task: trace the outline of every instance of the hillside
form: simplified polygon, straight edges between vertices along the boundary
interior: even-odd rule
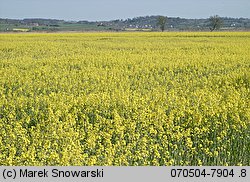
[[[21,19],[23,20],[15,19],[4,19],[0,18],[0,31],[35,31],[127,31],[138,31],[142,30],[146,31],[156,31],[159,29],[156,25],[158,16],[145,16],[143,17],[136,17],[131,19],[129,18],[124,20],[120,19],[108,21],[97,21],[93,22],[89,21],[70,21],[51,19]],[[168,31],[209,31],[209,19],[189,19],[177,17],[169,17],[166,26]],[[233,18],[223,17],[223,25],[222,30],[230,30],[234,31],[241,30],[250,30],[250,19],[246,18]]]

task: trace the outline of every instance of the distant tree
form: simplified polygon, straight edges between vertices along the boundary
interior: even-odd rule
[[[167,17],[163,16],[159,16],[157,22],[157,26],[159,26],[162,32],[166,29],[165,28],[167,21]]]
[[[223,24],[223,20],[217,15],[213,15],[215,16],[211,16],[209,19],[210,23],[210,30],[211,32],[215,30],[216,29],[220,29],[220,28]]]

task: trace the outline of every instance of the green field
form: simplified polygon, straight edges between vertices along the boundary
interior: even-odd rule
[[[0,23],[0,32],[12,32],[16,30],[14,29],[29,29],[30,32],[54,32],[73,31],[79,32],[84,31],[105,31],[109,30],[110,27],[107,27],[97,26],[97,24],[86,24],[72,23],[56,24],[56,26],[51,25],[45,26],[47,25],[42,25],[36,26],[32,25],[14,24]]]

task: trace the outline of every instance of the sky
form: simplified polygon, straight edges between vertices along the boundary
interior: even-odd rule
[[[250,0],[0,0],[0,18],[11,18],[15,19],[34,18],[48,18],[66,20],[76,20],[101,21],[119,19],[126,19],[140,16],[155,15],[162,15],[170,17],[195,18],[206,18],[212,15],[218,15],[223,17],[250,18]]]

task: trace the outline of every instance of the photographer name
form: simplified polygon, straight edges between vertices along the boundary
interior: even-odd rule
[[[50,171],[45,169],[41,170],[36,170],[20,169],[19,172],[19,177],[22,178],[38,178],[36,177],[43,178],[47,178],[51,176],[51,177],[60,178],[99,178],[103,178],[104,176],[104,171],[103,169],[87,170],[60,170],[55,168]]]

